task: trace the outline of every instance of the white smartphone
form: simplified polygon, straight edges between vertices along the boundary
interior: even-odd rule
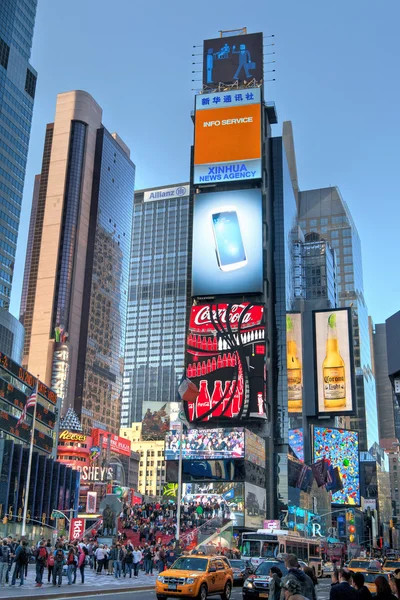
[[[239,220],[236,208],[233,206],[225,206],[212,211],[211,218],[216,250],[216,255],[219,268],[223,271],[232,271],[244,267],[247,263],[247,259],[242,237]]]

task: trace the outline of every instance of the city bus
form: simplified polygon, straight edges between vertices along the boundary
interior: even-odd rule
[[[255,567],[266,559],[281,558],[288,554],[295,554],[300,561],[304,561],[314,570],[317,577],[322,576],[322,565],[320,541],[314,538],[302,538],[298,532],[291,532],[287,530],[276,530],[272,532],[271,530],[260,529],[255,532],[246,532],[242,533],[242,557],[250,559],[250,561]]]

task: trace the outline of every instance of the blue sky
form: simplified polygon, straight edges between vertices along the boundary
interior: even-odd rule
[[[274,127],[274,135],[279,135],[283,120],[292,120],[294,130],[300,188],[306,189],[337,185],[350,208],[362,240],[365,296],[373,322],[381,322],[400,308],[400,280],[398,276],[400,205],[398,178],[400,129],[399,106],[400,97],[398,27],[400,20],[400,3],[396,0],[351,0],[323,1],[319,0],[231,1],[135,0],[71,0],[66,2],[39,0],[31,63],[39,72],[11,307],[13,314],[18,315],[34,174],[40,172],[45,125],[53,120],[57,93],[74,89],[83,89],[91,93],[103,109],[103,123],[111,131],[117,131],[131,149],[131,156],[137,167],[137,188],[187,181],[193,129],[190,114],[196,82],[192,83],[192,70],[199,70],[202,65],[192,65],[203,39],[217,37],[219,30],[247,26],[249,32],[263,31],[265,35],[274,34],[275,47],[265,47],[266,52],[276,51],[276,65],[266,65],[266,70],[276,67],[276,74],[266,74],[266,79],[276,76],[276,82],[266,83],[267,100],[275,100],[280,124]]]

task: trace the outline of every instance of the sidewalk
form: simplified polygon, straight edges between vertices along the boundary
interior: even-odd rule
[[[97,576],[88,566],[85,570],[85,582],[82,586],[79,571],[77,573],[76,584],[68,585],[67,577],[63,576],[62,586],[59,588],[52,585],[52,582],[48,583],[47,569],[45,569],[42,588],[35,588],[35,564],[30,564],[28,568],[28,576],[24,581],[24,585],[20,587],[18,581],[14,587],[0,587],[0,598],[14,598],[22,600],[31,600],[35,597],[39,599],[44,598],[56,598],[86,594],[91,595],[101,592],[102,594],[113,593],[120,591],[140,589],[145,590],[153,590],[155,587],[155,581],[158,573],[155,571],[153,576],[146,576],[142,570],[139,573],[138,579],[121,577],[117,579],[114,576],[102,574]]]

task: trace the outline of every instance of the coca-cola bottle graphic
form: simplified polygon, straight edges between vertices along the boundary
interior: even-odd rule
[[[189,422],[193,422],[193,421],[195,417],[195,413],[196,401],[188,401],[187,404],[188,414],[188,418]]]
[[[232,416],[237,417],[239,413],[242,406],[244,393],[244,386],[243,371],[239,366],[238,382],[234,396],[232,404]]]
[[[211,400],[210,395],[208,389],[208,380],[200,380],[200,389],[199,394],[196,401],[196,418],[201,419],[203,415],[209,411],[211,407]],[[206,419],[207,420],[211,419],[209,415]]]
[[[213,418],[221,416],[222,412],[222,401],[221,403],[218,407],[216,406],[221,400],[223,395],[222,386],[222,381],[218,380],[215,383],[213,393],[211,399],[211,404],[213,409],[212,416]]]

